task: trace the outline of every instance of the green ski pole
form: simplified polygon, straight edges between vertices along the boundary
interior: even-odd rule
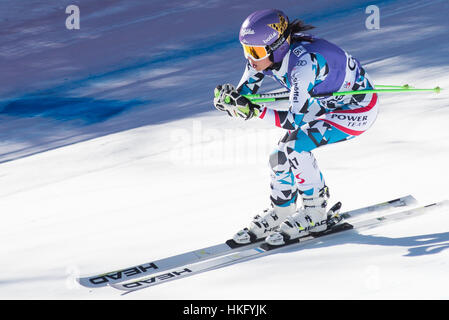
[[[434,92],[439,93],[442,89],[438,86],[434,88],[430,89],[420,89],[412,88],[407,85],[407,87],[401,86],[395,86],[400,88],[384,89],[375,89],[363,90],[351,91],[337,92],[321,94],[314,95],[311,97],[326,97],[331,96],[354,95],[374,93],[380,93],[403,92]],[[243,95],[253,103],[273,102],[283,100],[289,100],[289,92],[279,92],[279,93],[247,95]],[[390,88],[392,86],[387,86]]]

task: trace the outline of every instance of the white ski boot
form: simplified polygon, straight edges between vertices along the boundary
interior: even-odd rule
[[[277,206],[273,205],[273,207],[268,209],[264,210],[263,216],[256,215],[251,223],[249,228],[245,228],[241,230],[234,235],[233,240],[238,244],[248,244],[250,243],[266,237],[271,233],[276,231],[281,223],[285,220],[287,216],[293,215],[296,211],[296,204],[291,204],[290,206],[284,207]]]
[[[307,196],[303,195],[303,207],[298,210],[298,212],[293,215],[286,218],[281,224],[278,231],[270,235],[266,238],[266,242],[271,245],[280,245],[285,244],[286,241],[295,239],[306,236],[312,233],[319,233],[325,231],[327,228],[327,223],[330,216],[338,215],[338,212],[341,206],[341,202],[334,205],[328,213],[326,209],[329,196],[328,188],[326,186],[311,196]]]

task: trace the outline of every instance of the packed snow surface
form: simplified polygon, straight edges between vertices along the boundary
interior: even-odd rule
[[[0,2],[0,203],[0,299],[449,299],[449,209],[445,209],[372,229],[348,232],[328,240],[154,287],[123,296],[113,288],[90,289],[79,286],[74,279],[78,276],[110,271],[220,243],[249,223],[251,218],[269,205],[269,185],[268,156],[284,131],[257,119],[246,121],[230,118],[212,107],[212,91],[217,84],[238,82],[246,64],[238,40],[239,25],[254,9],[272,7],[272,1],[142,1],[82,0]],[[380,112],[374,126],[359,138],[313,151],[331,192],[331,201],[343,201],[343,211],[411,194],[422,204],[448,199],[449,120],[449,1],[438,0],[358,1],[278,1],[275,5],[293,18],[298,17],[317,27],[313,32],[339,45],[361,61],[376,84],[409,84],[419,88],[444,87],[441,93],[386,93],[380,95]],[[67,30],[65,8],[72,3],[80,6],[80,30]],[[379,6],[380,29],[369,30],[366,26],[368,4]],[[265,79],[264,92],[278,88],[274,82]]]

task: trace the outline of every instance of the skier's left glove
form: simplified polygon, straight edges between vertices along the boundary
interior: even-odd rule
[[[238,93],[232,84],[226,84],[217,86],[214,90],[214,105],[218,110],[227,112],[231,117],[238,117],[243,118],[247,120],[255,116],[258,116],[260,107]]]

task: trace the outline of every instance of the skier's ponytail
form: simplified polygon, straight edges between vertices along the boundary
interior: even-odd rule
[[[293,42],[308,41],[313,43],[313,39],[310,35],[306,34],[302,34],[303,31],[314,29],[315,27],[311,25],[305,24],[305,22],[301,20],[297,19],[294,19],[289,25],[289,29],[290,27]]]

